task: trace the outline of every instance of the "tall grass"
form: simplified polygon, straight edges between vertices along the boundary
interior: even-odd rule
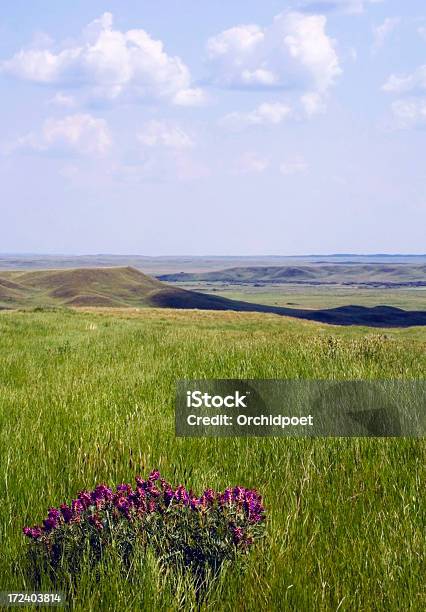
[[[265,316],[224,313],[191,313],[148,310],[139,312],[82,312],[68,311],[0,314],[0,469],[2,476],[0,506],[0,590],[30,590],[33,586],[25,571],[25,543],[21,526],[39,522],[48,507],[69,499],[79,490],[103,481],[110,484],[133,479],[134,475],[158,467],[166,478],[200,491],[209,486],[218,489],[237,484],[258,489],[264,494],[269,520],[264,544],[251,552],[247,567],[227,566],[219,579],[211,584],[202,609],[239,610],[421,610],[426,608],[424,575],[426,507],[424,502],[426,445],[422,439],[176,439],[174,435],[174,393],[177,378],[324,378],[329,379],[424,378],[426,362],[425,337],[420,330],[396,331],[378,335],[366,329],[347,330]],[[76,583],[70,580],[56,586],[43,576],[45,590],[62,588],[74,610],[166,610],[195,608],[195,593],[188,576],[161,571],[154,555],[138,558],[124,577],[112,552],[97,577],[87,569]]]

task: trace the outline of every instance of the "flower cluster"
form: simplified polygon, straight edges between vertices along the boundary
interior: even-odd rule
[[[117,486],[114,490],[103,484],[97,485],[93,491],[81,491],[70,504],[63,504],[58,508],[50,508],[42,525],[24,528],[24,533],[43,554],[44,558],[54,565],[72,555],[74,566],[80,550],[87,550],[88,542],[96,560],[101,559],[104,548],[114,541],[127,557],[139,545],[152,547],[163,560],[180,559],[184,565],[207,564],[217,569],[225,559],[231,558],[239,551],[244,552],[262,535],[265,521],[265,512],[260,495],[254,490],[241,487],[229,488],[220,493],[208,488],[199,497],[181,485],[174,488],[155,469],[146,480],[137,476],[135,487],[124,483]]]

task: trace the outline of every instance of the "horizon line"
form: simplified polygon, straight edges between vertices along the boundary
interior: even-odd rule
[[[57,252],[53,253],[39,252],[21,252],[8,252],[0,253],[0,257],[26,257],[30,256],[43,257],[127,257],[137,257],[150,259],[169,258],[268,258],[298,258],[341,257],[426,257],[426,253],[379,253],[381,252],[367,253],[363,252],[359,253],[316,253],[294,254],[252,254],[248,255],[244,254],[236,255],[220,254],[222,255],[204,254],[199,255],[191,254],[146,255],[146,254],[104,252],[92,253],[65,253]]]

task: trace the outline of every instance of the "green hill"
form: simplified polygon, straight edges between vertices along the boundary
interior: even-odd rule
[[[167,285],[156,279],[146,275],[132,267],[121,268],[91,268],[56,270],[47,270],[16,272],[6,272],[0,273],[0,304],[10,307],[23,306],[61,306],[152,306],[154,295],[168,290]],[[171,288],[172,292],[179,293],[184,290]]]
[[[238,284],[254,283],[269,284],[289,283],[296,284],[332,284],[378,286],[404,286],[411,285],[426,286],[426,264],[385,264],[381,263],[365,264],[358,263],[350,264],[331,264],[321,263],[319,264],[275,266],[260,266],[234,267],[221,270],[201,273],[187,273],[169,274],[158,276],[159,279],[168,282],[214,282]]]
[[[426,325],[426,312],[409,311],[383,306],[372,308],[350,305],[332,309],[314,310],[295,309],[240,301],[170,286],[131,267],[122,268],[93,268],[15,272],[5,272],[0,275],[0,308],[12,308],[42,306],[95,307],[151,307],[181,309],[222,310],[268,313],[339,325],[366,325],[378,327],[405,327],[413,325]]]

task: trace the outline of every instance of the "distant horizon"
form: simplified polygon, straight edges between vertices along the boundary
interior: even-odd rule
[[[327,253],[275,254],[211,254],[207,253],[203,254],[166,254],[158,255],[134,253],[104,252],[47,252],[41,251],[39,252],[12,251],[8,252],[0,252],[0,257],[17,256],[25,257],[30,256],[45,257],[130,257],[153,258],[253,258],[289,258],[308,257],[312,258],[325,257],[426,257],[426,253],[378,252],[343,252]]]

